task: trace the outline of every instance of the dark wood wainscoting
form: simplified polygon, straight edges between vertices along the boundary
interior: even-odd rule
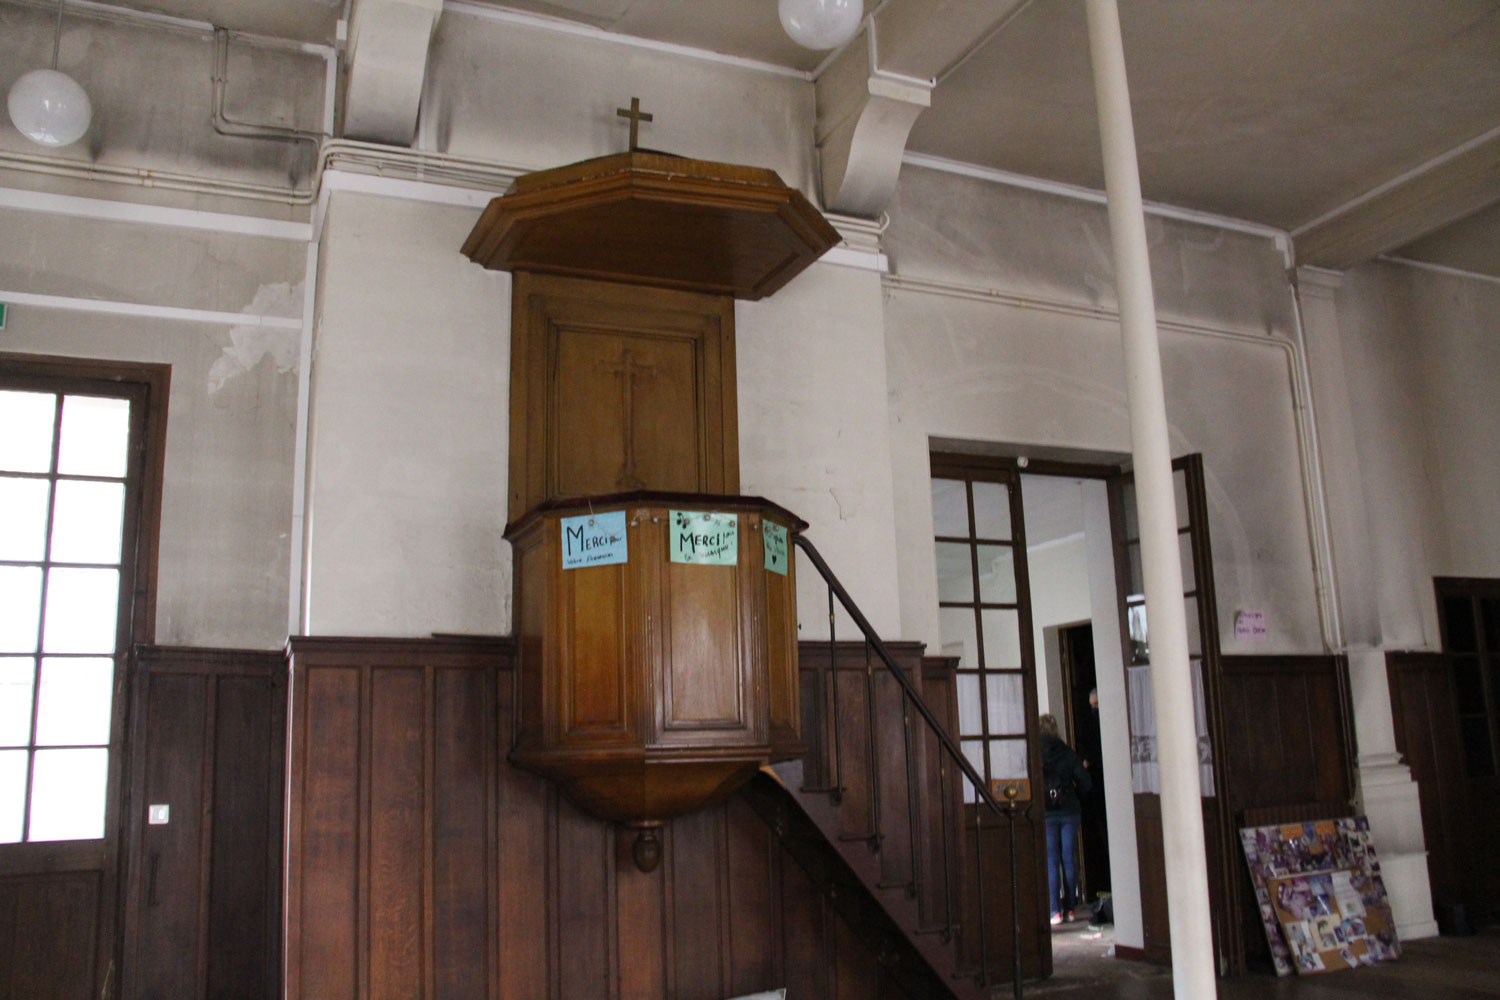
[[[921,741],[918,798],[918,836],[924,843],[918,853],[919,884],[918,889],[919,910],[925,927],[941,927],[957,919],[962,929],[968,904],[966,896],[975,886],[965,879],[965,838],[961,827],[956,824],[948,831],[945,845],[942,794],[946,791],[948,816],[959,816],[962,811],[962,796],[957,781],[941,781],[938,772],[940,753],[938,740],[930,735]],[[950,735],[958,732],[957,684],[956,675],[958,656],[922,658],[920,690],[924,700]],[[1010,945],[1005,943],[1003,954],[994,956],[1009,977]],[[960,933],[960,946],[969,943]],[[961,956],[967,960],[975,951]],[[1050,946],[1046,957],[1050,963]]]
[[[1231,800],[1228,804],[1232,827],[1350,816],[1353,793],[1353,743],[1346,663],[1342,657],[1329,655],[1223,656],[1221,661],[1226,760],[1221,765],[1228,770]],[[1235,855],[1227,860],[1233,875],[1246,961],[1254,967],[1269,966],[1270,957],[1247,868],[1235,837]]]
[[[1493,896],[1489,894],[1493,864],[1481,862],[1493,853],[1475,848],[1493,838],[1480,839],[1471,800],[1451,668],[1448,659],[1441,653],[1393,652],[1386,655],[1397,750],[1405,759],[1418,786],[1432,895],[1436,904],[1463,903],[1471,915],[1483,914]]]
[[[1150,963],[1163,965],[1171,963],[1171,950],[1166,878],[1169,861],[1164,852],[1163,827],[1160,796],[1156,794],[1135,794],[1134,800],[1142,900],[1161,900],[1160,905],[1143,905],[1143,946],[1139,957]],[[1206,834],[1221,828],[1220,798],[1204,796],[1201,800],[1205,840],[1210,912],[1221,913],[1227,893],[1220,879],[1213,877],[1213,873],[1224,871],[1224,857],[1219,838]],[[1214,942],[1216,952],[1222,955],[1223,949],[1216,935]],[[1229,858],[1229,863],[1243,866],[1237,858]],[[1216,924],[1216,931],[1227,922]]]
[[[275,1000],[280,994],[281,862],[285,748],[286,661],[282,652],[136,647],[131,692],[131,747],[126,832],[127,862],[121,995],[128,1000],[210,998],[217,1000]],[[170,808],[166,824],[148,824],[147,808],[154,803]]]
[[[286,931],[286,996],[311,999],[493,996],[500,972],[495,896],[496,796],[496,679],[511,657],[508,643],[294,638],[289,642],[293,682],[289,769]]]
[[[855,999],[908,996],[882,971],[881,946],[860,934],[831,903],[831,893],[798,865],[774,829],[741,796],[673,821],[661,831],[662,862],[646,874],[631,861],[632,834],[581,813],[550,783],[505,763],[513,710],[512,645],[506,641],[294,639],[288,859],[287,962],[289,1000],[388,998],[527,1000],[586,998],[708,1000],[787,985],[791,995]]]
[[[1274,806],[1325,803],[1338,811],[1328,815],[1346,815],[1353,790],[1351,721],[1348,707],[1347,668],[1341,656],[1226,656],[1222,658],[1224,710],[1234,813]]]
[[[30,1000],[88,1000],[95,995],[96,965],[87,958],[100,952],[99,914],[102,876],[99,869],[0,874],[0,980],[5,996]]]

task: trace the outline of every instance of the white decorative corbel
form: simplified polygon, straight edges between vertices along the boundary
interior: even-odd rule
[[[442,6],[442,0],[357,0],[353,9],[343,136],[352,138],[409,147],[415,135],[430,43]]]
[[[852,43],[816,81],[818,115],[815,135],[819,150],[823,202],[827,210],[874,219],[883,213],[894,191],[907,138],[919,114],[930,105],[934,79],[913,77],[881,70],[878,64],[877,29],[873,19],[864,28],[866,44]]]

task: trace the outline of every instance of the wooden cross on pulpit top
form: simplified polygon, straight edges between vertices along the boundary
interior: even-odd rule
[[[638,135],[640,122],[653,122],[654,115],[640,111],[640,99],[632,96],[630,109],[617,108],[616,115],[630,120],[629,149],[632,153],[638,149]]]

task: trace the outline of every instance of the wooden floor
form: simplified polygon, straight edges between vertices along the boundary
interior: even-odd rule
[[[1365,998],[1410,998],[1414,1000],[1483,1000],[1500,997],[1500,928],[1488,927],[1469,937],[1439,937],[1404,943],[1402,959],[1378,966],[1316,976],[1279,978],[1268,973],[1218,980],[1218,1000],[1361,1000]],[[1129,1000],[1170,1000],[1174,997],[1170,970],[1107,957],[1113,940],[1107,928],[1099,938],[1093,938],[1081,922],[1056,931],[1053,940],[1056,974],[1046,981],[1023,984],[1023,996],[1059,1000],[1097,1000],[1108,997]],[[995,991],[996,1000],[1014,995],[1008,985]]]

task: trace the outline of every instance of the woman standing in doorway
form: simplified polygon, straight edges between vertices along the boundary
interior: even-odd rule
[[[1081,795],[1086,794],[1092,784],[1087,768],[1079,756],[1061,739],[1057,720],[1050,713],[1039,716],[1039,726],[1044,775],[1050,923],[1054,925],[1073,920],[1077,888],[1077,849],[1081,810]]]

